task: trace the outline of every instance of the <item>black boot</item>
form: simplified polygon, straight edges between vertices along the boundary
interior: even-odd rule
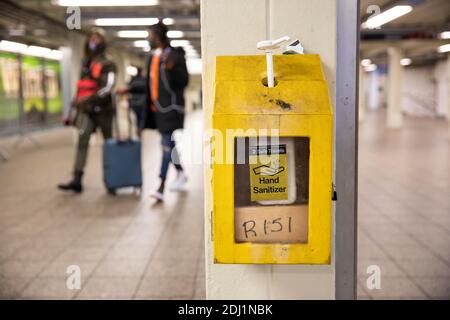
[[[83,173],[82,171],[76,171],[75,170],[73,180],[66,184],[59,184],[58,187],[60,190],[69,191],[73,191],[76,193],[80,193],[84,190],[83,189],[81,182],[82,177]]]

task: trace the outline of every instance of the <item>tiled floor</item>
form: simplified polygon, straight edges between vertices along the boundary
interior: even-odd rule
[[[438,299],[450,299],[450,264],[449,147],[447,122],[442,120],[406,118],[404,127],[400,130],[388,130],[384,128],[384,112],[370,112],[360,127],[359,156],[359,178],[358,279],[358,296],[365,299],[391,298]],[[366,268],[371,265],[378,265],[381,270],[381,289],[368,289],[366,282],[369,275]]]
[[[40,298],[87,299],[91,298],[148,299],[201,299],[205,297],[204,280],[202,167],[198,165],[187,165],[189,179],[188,192],[177,194],[168,192],[165,205],[152,206],[148,195],[156,186],[160,152],[158,135],[152,131],[145,134],[144,143],[145,188],[141,197],[128,190],[115,197],[106,195],[102,185],[100,161],[101,151],[99,144],[91,149],[85,182],[87,191],[78,196],[62,194],[55,189],[55,185],[68,177],[73,156],[72,133],[71,129],[56,129],[35,135],[43,145],[39,150],[26,141],[11,155],[11,160],[0,165],[0,298]],[[450,298],[450,254],[449,167],[447,131],[446,122],[426,119],[405,119],[405,127],[401,130],[384,130],[383,113],[368,113],[360,131],[359,267],[358,298]],[[367,269],[372,264],[381,268],[381,290],[369,290],[366,285]],[[68,290],[66,268],[74,264],[81,268],[81,290]],[[187,122],[187,133],[198,134],[201,130],[201,113],[196,113]],[[13,140],[0,140],[0,147],[6,148]]]
[[[186,165],[189,179],[187,192],[175,193],[168,191],[166,202],[155,206],[149,195],[158,185],[158,169],[161,157],[158,134],[152,131],[145,134],[143,150],[144,156],[145,186],[141,196],[135,194],[133,190],[125,190],[115,197],[106,195],[102,183],[100,142],[91,147],[85,179],[86,191],[81,195],[67,195],[56,190],[56,184],[69,178],[73,155],[73,133],[71,129],[56,129],[35,135],[44,147],[38,149],[26,140],[12,153],[9,161],[0,164],[0,298],[87,299],[91,298],[146,299],[204,299],[203,206],[202,167],[198,165]],[[69,265],[78,265],[81,271],[81,290],[68,290],[66,284],[68,277],[66,270]],[[198,134],[201,130],[201,113],[192,114],[187,124],[186,134]],[[8,150],[14,139],[1,140],[0,146]],[[172,170],[169,179],[175,176]]]

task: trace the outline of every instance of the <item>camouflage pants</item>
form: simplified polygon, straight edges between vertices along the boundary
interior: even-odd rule
[[[103,137],[105,140],[112,137],[112,121],[113,117],[112,113],[104,112],[99,113],[95,114],[88,114],[81,112],[77,116],[76,125],[78,129],[78,142],[75,162],[74,169],[76,171],[83,171],[85,166],[88,152],[90,136],[99,126],[101,130]]]

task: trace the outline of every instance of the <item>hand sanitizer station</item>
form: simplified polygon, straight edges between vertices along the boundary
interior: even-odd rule
[[[223,142],[212,146],[213,156],[212,178],[213,192],[213,205],[214,263],[326,264],[330,264],[332,178],[332,111],[327,86],[318,55],[275,55],[272,64],[272,52],[267,52],[267,64],[264,56],[220,56],[216,57],[215,93],[213,115],[213,129],[220,131]],[[226,152],[217,153],[219,145]],[[264,77],[267,68],[268,77]]]
[[[357,1],[343,0],[258,1],[219,0],[202,3],[203,100],[206,130],[212,132],[206,152],[210,162],[205,167],[205,230],[207,299],[351,299],[355,297],[355,205],[356,153],[355,149],[356,85]],[[336,172],[341,169],[351,173],[352,184]],[[345,39],[338,46],[338,28],[347,31]],[[344,149],[353,162],[348,162],[337,148]],[[339,197],[338,202],[331,202],[335,196],[334,183]]]

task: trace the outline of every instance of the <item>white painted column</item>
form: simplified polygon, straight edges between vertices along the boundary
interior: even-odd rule
[[[368,77],[370,79],[369,82],[369,88],[368,92],[369,96],[368,102],[370,110],[376,110],[379,106],[379,102],[378,81],[378,76],[375,70],[372,73],[371,71]]]
[[[450,54],[447,54],[446,69],[446,79],[447,83],[446,84],[446,100],[448,107],[447,115],[448,127],[448,137],[450,141]]]
[[[359,98],[358,105],[359,105],[358,109],[359,115],[358,113],[359,121],[359,122],[363,122],[365,116],[366,106],[366,100],[365,81],[366,81],[365,76],[365,72],[363,66],[359,65]]]
[[[389,63],[388,76],[388,92],[387,115],[387,128],[400,128],[403,122],[401,110],[401,85],[402,81],[403,67],[399,64],[402,57],[402,52],[400,48],[394,47],[389,47],[388,50]]]
[[[80,73],[81,60],[83,55],[83,49],[84,40],[82,36],[77,33],[78,32],[73,31],[68,33],[68,46],[62,47],[61,50],[63,54],[60,62],[61,66],[61,85],[63,94],[64,112],[67,112],[76,90],[76,83],[79,77]]]
[[[60,49],[62,52],[62,59],[60,60],[61,70],[61,85],[63,101],[63,115],[67,115],[70,109],[73,93],[73,87],[71,75],[72,48],[68,47],[61,47]]]
[[[115,88],[122,88],[126,86],[129,79],[129,78],[126,72],[126,67],[130,65],[130,57],[122,52],[122,51],[117,49],[113,50],[114,49],[109,49],[107,52],[109,53],[112,59],[116,65],[117,71],[117,76]]]
[[[64,110],[65,115],[69,110],[71,101],[72,101],[76,93],[76,86],[80,76],[81,68],[81,62],[84,54],[83,50],[84,50],[85,37],[76,31],[70,31],[68,34],[68,46],[62,48],[63,56],[61,62],[61,75],[62,77],[61,82],[63,94]],[[76,130],[73,130],[72,140],[75,145],[78,139],[78,134]]]
[[[76,84],[80,76],[81,66],[82,59],[84,55],[84,45],[86,40],[85,36],[81,35],[77,32],[73,31],[74,32],[69,32],[68,39],[69,37],[69,44],[71,51],[70,75],[71,80],[71,96],[73,97],[76,91]]]
[[[299,0],[295,1],[285,0],[221,0],[209,1],[201,1],[202,48],[203,68],[203,97],[205,129],[211,127],[214,75],[214,58],[218,55],[238,55],[261,54],[255,47],[258,41],[287,35],[300,40],[305,49],[305,53],[315,53],[320,54],[333,105],[335,98],[336,36],[336,0]],[[214,264],[211,237],[211,172],[209,167],[205,165],[205,237],[206,259],[206,287],[208,299],[335,299],[334,256],[330,265],[313,266],[309,265],[246,265]]]

